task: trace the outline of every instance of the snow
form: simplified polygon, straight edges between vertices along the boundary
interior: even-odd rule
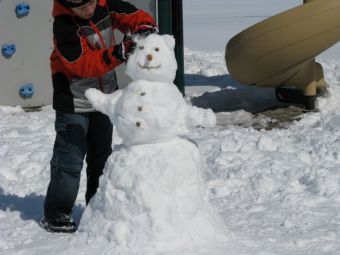
[[[126,66],[126,74],[134,80],[146,79],[150,81],[167,82],[173,83],[176,73],[177,67],[177,63],[173,52],[175,45],[175,40],[173,36],[165,35],[160,36],[156,35],[151,35],[146,38],[136,38],[134,39],[137,45],[136,49],[134,53],[130,58]],[[147,55],[150,58],[146,58]]]
[[[72,234],[50,234],[39,228],[38,224],[49,179],[49,165],[54,139],[54,113],[51,106],[43,107],[40,112],[25,112],[19,107],[0,106],[0,254],[108,254],[161,254],[192,255],[196,254],[229,255],[337,255],[340,251],[340,115],[338,111],[340,104],[340,63],[337,58],[340,53],[337,45],[318,58],[324,68],[327,81],[330,85],[330,96],[318,99],[318,112],[305,113],[283,127],[270,128],[273,119],[256,113],[271,106],[284,106],[277,102],[272,89],[259,89],[240,85],[229,76],[225,67],[223,50],[225,43],[234,33],[267,16],[297,5],[301,1],[245,0],[241,1],[211,0],[208,5],[204,0],[184,1],[186,46],[185,55],[186,81],[186,100],[197,106],[213,107],[217,114],[217,126],[212,128],[194,128],[186,137],[198,145],[201,159],[202,178],[209,191],[210,203],[219,213],[228,232],[228,245],[205,246],[203,242],[194,247],[182,249],[171,247],[165,252],[159,253],[153,248],[149,251],[121,250],[100,235],[100,228],[96,238],[91,239],[85,231]],[[85,175],[83,170],[82,183],[74,211],[75,220],[78,224],[84,211]],[[213,26],[223,15],[226,34],[221,38],[221,25]],[[203,24],[210,29],[204,29],[212,40],[201,39]],[[209,19],[205,18],[195,27],[191,24],[202,18],[203,9]],[[114,145],[122,142],[114,132]],[[223,14],[222,9],[231,14]],[[200,48],[202,42],[206,48]]]
[[[185,131],[193,127],[214,127],[216,123],[215,114],[209,109],[203,109],[187,104],[182,95],[173,82],[175,78],[177,65],[174,51],[175,39],[169,36],[152,35],[136,40],[136,49],[127,61],[127,73],[133,80],[127,87],[110,95],[106,95],[96,89],[88,89],[85,94],[94,108],[109,116],[122,140],[122,144],[116,147],[107,162],[97,192],[84,211],[79,227],[79,232],[87,234],[90,239],[105,239],[117,249],[133,250],[162,252],[177,249],[196,249],[202,243],[213,248],[217,245],[226,245],[228,238],[222,219],[212,206],[207,195],[207,189],[201,177],[199,150],[193,142],[183,138]]]
[[[96,195],[85,210],[80,224],[79,231],[88,234],[90,238],[105,239],[116,245],[115,249],[124,249],[131,252],[135,250],[160,252],[181,248],[191,249],[203,244],[213,248],[217,245],[224,245],[228,239],[221,223],[221,219],[208,202],[206,189],[202,182],[199,169],[199,152],[194,144],[181,138],[175,138],[166,142],[116,148],[106,166],[105,176],[101,180],[100,186]]]

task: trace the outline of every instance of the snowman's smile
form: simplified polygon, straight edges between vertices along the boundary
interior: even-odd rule
[[[145,69],[149,70],[158,69],[162,66],[161,65],[155,66],[149,66],[141,65],[138,61],[137,64],[141,69]]]

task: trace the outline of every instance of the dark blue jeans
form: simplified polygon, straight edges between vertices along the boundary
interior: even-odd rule
[[[71,214],[78,192],[83,162],[86,154],[86,159],[87,167],[86,171],[87,175],[87,188],[85,196],[87,204],[96,191],[98,186],[99,177],[102,175],[105,164],[112,151],[112,125],[108,117],[100,112],[86,113],[65,113],[57,111],[55,123],[56,137],[53,150],[53,155],[51,161],[51,177],[46,196],[44,206],[44,213],[46,218],[55,218],[64,214]]]

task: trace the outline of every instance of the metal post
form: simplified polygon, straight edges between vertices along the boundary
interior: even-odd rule
[[[174,35],[176,42],[175,52],[178,65],[178,68],[176,76],[175,83],[184,96],[185,91],[184,86],[184,46],[183,39],[183,13],[182,0],[158,0],[158,21],[159,29],[161,34],[170,34]]]
[[[175,52],[178,65],[177,73],[175,81],[175,83],[184,96],[185,92],[184,79],[184,48],[183,27],[183,9],[182,0],[173,0],[172,3],[173,4],[172,9],[172,14],[173,18],[172,23],[173,33],[176,40],[176,45]]]
[[[172,1],[170,0],[157,0],[158,2],[158,24],[160,32],[160,34],[173,34],[172,31]]]

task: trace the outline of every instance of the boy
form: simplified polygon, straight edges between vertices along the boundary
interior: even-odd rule
[[[86,205],[97,190],[99,178],[102,174],[105,163],[111,153],[112,131],[112,125],[108,117],[94,110],[83,94],[87,88],[96,88],[106,93],[111,93],[118,88],[114,68],[127,60],[127,55],[133,47],[132,41],[128,39],[119,44],[115,44],[113,31],[117,29],[124,33],[140,33],[145,34],[157,32],[156,24],[152,17],[142,10],[138,10],[132,5],[121,0],[54,0],[53,17],[54,49],[51,55],[51,63],[53,90],[53,107],[56,111],[56,118],[55,122],[56,136],[51,163],[51,177],[44,205],[44,215],[40,221],[40,225],[49,232],[74,232],[77,228],[71,217],[72,210],[77,196],[81,172],[85,155],[87,164],[86,175],[87,173]]]

